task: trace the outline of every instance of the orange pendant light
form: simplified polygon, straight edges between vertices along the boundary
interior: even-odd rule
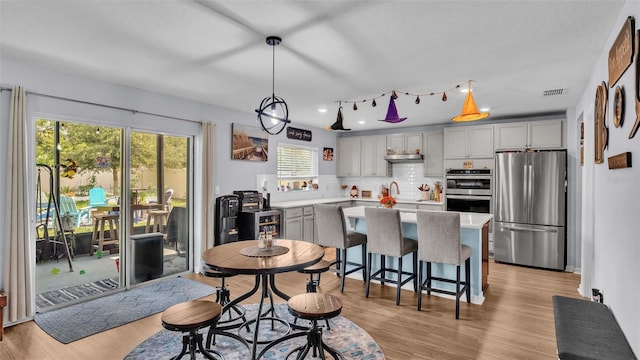
[[[470,87],[471,81],[469,81],[467,96],[463,107],[461,115],[451,118],[455,122],[466,122],[480,120],[488,117],[491,114],[487,112],[479,112],[472,95],[472,92]]]

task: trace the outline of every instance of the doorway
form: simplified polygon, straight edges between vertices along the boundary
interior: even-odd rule
[[[127,286],[190,270],[189,256],[191,219],[189,208],[190,202],[191,137],[128,130],[124,128],[39,118],[36,122],[36,162],[52,168],[51,175],[36,166],[36,207],[35,222],[37,227],[36,254],[36,306],[38,311],[46,311],[107,294]],[[135,238],[155,234],[159,250],[155,268],[140,275],[140,269],[147,266],[148,257],[134,257]],[[63,230],[55,223],[58,216],[65,220]]]

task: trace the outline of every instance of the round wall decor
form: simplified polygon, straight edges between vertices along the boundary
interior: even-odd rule
[[[615,90],[613,109],[613,123],[616,128],[623,126],[624,116],[624,90],[622,86],[617,86]]]

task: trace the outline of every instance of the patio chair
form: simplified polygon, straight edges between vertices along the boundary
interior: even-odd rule
[[[167,230],[165,235],[165,241],[169,244],[175,244],[176,251],[180,254],[182,250],[186,250],[187,248],[186,244],[188,243],[189,232],[187,224],[188,216],[186,207],[173,207],[169,215],[167,223]]]
[[[75,226],[78,227],[83,223],[83,219],[89,219],[90,215],[90,211],[83,209],[79,210],[76,204],[74,199],[65,195],[60,195],[60,199],[59,203],[60,211],[61,216],[68,214],[73,217]]]
[[[73,224],[77,227],[84,223],[88,222],[90,211],[84,209],[79,210],[75,202],[72,198],[65,195],[60,195],[59,207],[61,216],[65,216],[67,214],[73,218]],[[46,225],[50,228],[53,227],[53,223],[55,218],[55,211],[52,204],[48,215],[50,224]],[[36,220],[40,221],[46,218],[47,214],[47,210],[41,212],[36,216]],[[86,218],[86,222],[82,220]]]
[[[104,189],[101,187],[95,187],[89,190],[89,201],[88,206],[91,207],[105,206],[109,204],[108,203]]]

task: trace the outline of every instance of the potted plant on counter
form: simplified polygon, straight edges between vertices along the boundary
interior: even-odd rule
[[[393,208],[393,206],[397,203],[396,199],[389,195],[385,195],[387,196],[383,196],[380,200],[380,204],[381,203],[383,207],[388,208]]]

